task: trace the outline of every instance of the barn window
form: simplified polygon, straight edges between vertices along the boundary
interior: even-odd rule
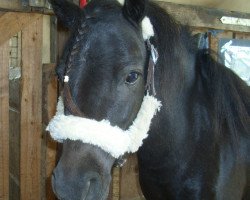
[[[221,39],[219,43],[219,52],[221,55],[223,59],[225,66],[231,69],[245,81],[246,81],[249,86],[250,84],[250,42],[249,40],[227,39]]]
[[[10,55],[9,68],[10,66],[9,78],[10,80],[17,79],[21,77],[21,32],[11,38],[10,41]]]

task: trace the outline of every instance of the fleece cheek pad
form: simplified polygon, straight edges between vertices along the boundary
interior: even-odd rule
[[[89,119],[75,116],[71,115],[68,116],[64,115],[64,108],[63,101],[60,97],[57,105],[57,113],[50,122],[46,130],[49,131],[53,139],[59,142],[68,139],[73,140],[77,140],[97,146],[109,153],[114,157],[118,158],[127,152],[130,153],[136,152],[142,144],[144,139],[148,136],[147,131],[148,133],[150,127],[151,121],[156,112],[160,110],[161,104],[157,99],[152,96],[146,95],[143,100],[141,107],[133,123],[127,130],[123,130],[116,126],[111,126],[108,120],[97,121],[93,119]]]

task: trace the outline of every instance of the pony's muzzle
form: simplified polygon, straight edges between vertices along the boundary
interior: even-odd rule
[[[88,172],[82,177],[75,177],[75,179],[68,178],[56,169],[55,169],[52,176],[52,184],[53,190],[57,197],[61,200],[93,200],[100,199],[102,188],[101,178],[98,173],[94,172]]]

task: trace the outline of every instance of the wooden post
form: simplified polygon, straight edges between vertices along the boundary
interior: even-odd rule
[[[139,178],[138,165],[137,158],[136,154],[132,154],[127,157],[127,161],[125,164],[121,169],[120,182],[120,200],[126,200],[130,199],[139,200],[144,200],[145,198],[143,196],[139,183]]]
[[[0,16],[0,31],[1,35],[0,40],[0,45],[9,39],[20,31],[25,27],[29,25],[34,21],[41,17],[42,16],[41,14],[25,13],[8,12]]]
[[[9,43],[8,41],[6,42],[0,46],[0,200],[8,200],[9,198]]]
[[[44,169],[43,176],[45,180],[44,183],[44,188],[46,200],[55,200],[56,198],[52,190],[51,179],[52,172],[55,166],[56,162],[56,155],[57,143],[50,138],[49,133],[45,131],[45,128],[48,124],[50,120],[54,115],[56,111],[56,104],[58,96],[58,93],[57,78],[55,75],[55,64],[45,64],[43,67],[43,104],[43,123],[44,127],[43,138],[43,160],[47,162],[42,163]]]
[[[0,4],[0,8],[9,9],[16,9],[21,7],[21,1],[17,0],[1,0]]]
[[[22,78],[21,101],[21,144],[20,178],[20,182],[21,200],[37,200],[41,199],[41,153],[42,131],[42,36],[43,18],[40,17],[23,29],[22,34]]]
[[[113,168],[112,179],[112,200],[119,200],[120,198],[120,173],[121,169],[119,168]]]

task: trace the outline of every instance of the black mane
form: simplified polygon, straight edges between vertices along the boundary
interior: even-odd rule
[[[202,51],[197,54],[196,68],[201,78],[201,83],[210,102],[211,107],[213,111],[213,119],[214,129],[216,133],[219,133],[219,137],[228,138],[228,135],[231,139],[230,142],[234,142],[237,146],[238,140],[237,134],[249,138],[250,134],[250,90],[249,86],[237,76],[234,72],[222,65],[217,62],[209,55],[208,55]]]
[[[195,57],[195,60],[190,59],[186,59],[188,67],[193,61],[195,64],[195,81],[192,85],[191,101],[196,101],[207,106],[205,107],[211,115],[209,125],[213,132],[217,134],[215,137],[219,140],[220,139],[231,138],[228,140],[236,144],[238,140],[237,134],[240,134],[245,137],[250,137],[250,90],[248,85],[243,81],[232,71],[216,61],[209,51],[206,49],[199,49],[197,45],[197,38],[191,34],[190,28],[177,22],[161,8],[155,4],[151,3],[149,8],[148,13],[155,29],[156,35],[153,40],[157,47],[160,55],[158,68],[161,72],[159,77],[156,78],[162,81],[161,85],[168,84],[167,80],[176,81],[172,83],[176,90],[181,89],[184,87],[186,77],[181,77],[183,71],[190,69],[178,68],[180,60],[180,55]],[[203,120],[209,120],[207,118]]]
[[[244,171],[250,161],[250,90],[248,85],[229,69],[216,61],[214,55],[207,49],[198,48],[197,37],[193,36],[188,27],[177,22],[161,8],[155,4],[151,4],[148,8],[148,14],[155,30],[155,37],[151,40],[160,53],[155,75],[157,96],[163,103],[163,108],[151,126],[149,137],[138,151],[138,157],[141,186],[146,199],[240,199],[248,194],[249,186],[239,185],[238,180],[249,180],[249,171]],[[231,191],[235,193],[234,197],[229,196]],[[226,184],[235,189],[227,188]],[[245,193],[241,191],[244,187]]]

